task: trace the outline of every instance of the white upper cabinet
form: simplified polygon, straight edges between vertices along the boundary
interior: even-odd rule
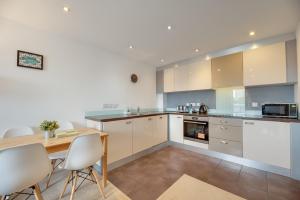
[[[186,64],[182,64],[181,66],[176,65],[176,67],[171,68],[164,70],[164,92],[172,92],[183,91],[200,90],[211,89],[212,87],[211,74],[211,61],[205,61],[194,61]]]
[[[288,82],[287,81],[286,55],[285,42],[275,44],[257,48],[252,50],[245,51],[243,55],[244,71],[244,85],[247,86],[263,85],[274,84],[279,84]]]
[[[170,69],[165,69],[164,72],[164,92],[173,92],[174,90],[174,69],[172,68],[168,68]]]
[[[188,67],[184,66],[177,66],[179,67],[174,67],[174,91],[187,91],[189,90],[188,85],[189,87],[189,71]]]

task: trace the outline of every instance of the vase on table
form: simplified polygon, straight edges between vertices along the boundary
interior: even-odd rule
[[[50,138],[52,138],[56,135],[54,135],[54,131],[44,131],[44,137],[46,140]]]

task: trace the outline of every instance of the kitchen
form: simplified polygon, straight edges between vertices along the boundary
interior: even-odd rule
[[[300,78],[300,0],[275,0],[255,1],[217,0],[157,1],[134,0],[126,1],[75,1],[1,0],[0,5],[0,120],[0,200],[35,199],[39,200],[68,199],[150,200],[187,199],[237,200],[250,199],[283,199],[292,200],[300,198],[300,118],[299,113],[300,89],[298,85]]]

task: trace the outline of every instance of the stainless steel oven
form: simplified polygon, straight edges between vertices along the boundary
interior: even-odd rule
[[[209,127],[208,118],[206,117],[187,116],[184,116],[184,139],[190,140],[194,141],[208,144],[209,140]]]
[[[298,108],[297,104],[292,104],[286,103],[288,104],[266,104],[262,105],[262,115],[266,117],[274,117],[291,118],[298,118]]]

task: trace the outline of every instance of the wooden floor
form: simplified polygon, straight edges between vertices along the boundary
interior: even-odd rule
[[[222,160],[206,156],[189,151],[173,147],[167,147],[114,170],[109,173],[109,180],[127,195],[134,200],[149,200],[156,199],[182,175],[187,174],[191,176],[248,199],[252,199],[263,200],[267,199],[272,200],[300,200],[300,182],[294,180],[286,177],[258,170]]]

